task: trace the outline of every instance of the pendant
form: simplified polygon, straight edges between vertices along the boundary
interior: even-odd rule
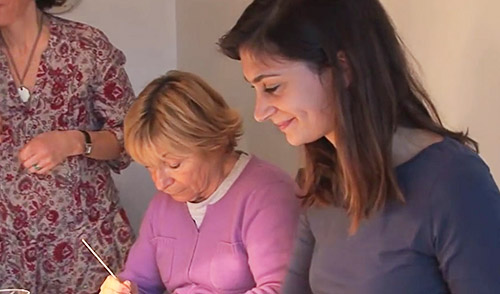
[[[29,89],[23,86],[20,86],[17,90],[20,97],[23,102],[25,103],[29,100],[31,95]]]

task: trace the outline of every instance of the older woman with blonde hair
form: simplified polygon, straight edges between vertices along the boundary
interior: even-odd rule
[[[299,211],[299,204],[294,195],[294,183],[287,174],[275,167],[251,155],[235,150],[237,140],[242,134],[241,119],[237,112],[230,108],[219,94],[197,76],[186,72],[170,71],[165,75],[153,81],[143,90],[125,118],[125,146],[135,160],[147,167],[159,192],[152,200],[145,214],[138,239],[131,250],[124,270],[117,279],[109,276],[101,287],[101,293],[162,293],[166,290],[171,293],[278,293],[286,270]]]

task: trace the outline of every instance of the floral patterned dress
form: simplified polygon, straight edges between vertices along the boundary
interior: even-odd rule
[[[0,115],[3,120],[0,147],[0,288],[17,287],[28,289],[34,294],[45,294],[96,293],[107,274],[105,270],[82,244],[81,239],[86,239],[113,271],[120,271],[133,240],[132,231],[124,211],[119,202],[118,193],[110,174],[111,170],[118,172],[130,163],[130,158],[123,152],[118,160],[100,161],[81,156],[69,157],[47,175],[29,174],[21,165],[17,157],[21,148],[38,134],[54,130],[110,130],[122,143],[123,117],[135,96],[123,67],[125,58],[122,52],[112,46],[101,31],[86,25],[47,15],[50,31],[49,44],[42,56],[33,93],[29,101],[23,104],[17,93],[6,55],[0,51]],[[0,47],[4,45],[0,38]]]

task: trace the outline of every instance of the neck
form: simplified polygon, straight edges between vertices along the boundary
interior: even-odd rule
[[[415,156],[424,149],[433,144],[442,141],[443,137],[439,135],[426,130],[418,129],[413,129],[402,127],[398,127],[396,131],[393,136],[392,145],[392,153],[393,166],[397,166],[404,163],[409,160]]]
[[[12,23],[6,26],[0,28],[1,34],[4,41],[11,51],[12,52],[18,52],[23,53],[31,50],[39,29],[41,12],[36,7],[35,1],[31,2],[23,14]]]
[[[233,150],[231,153],[223,155],[221,158],[224,160],[218,164],[214,164],[214,166],[219,166],[211,173],[213,177],[210,183],[212,183],[205,192],[200,194],[198,198],[190,202],[199,203],[209,198],[217,189],[229,174],[231,172],[239,158],[239,154]]]
[[[332,132],[330,133],[325,135],[325,137],[334,147],[336,146],[335,141],[336,143],[336,140],[334,132]]]

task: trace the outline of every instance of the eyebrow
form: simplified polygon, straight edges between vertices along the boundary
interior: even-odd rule
[[[263,74],[261,75],[260,75],[254,78],[250,83],[255,84],[253,83],[257,83],[261,81],[266,78],[280,76],[277,74]],[[249,82],[245,76],[244,79],[248,82]]]

